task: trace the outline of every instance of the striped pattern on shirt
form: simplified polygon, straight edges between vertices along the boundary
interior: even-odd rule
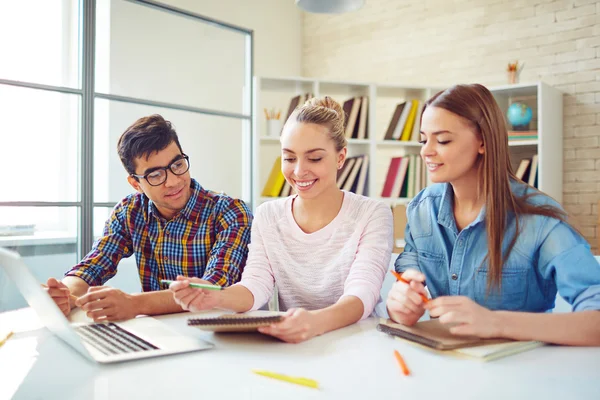
[[[159,284],[161,279],[173,280],[179,275],[200,277],[219,286],[228,286],[239,281],[247,256],[252,214],[243,201],[203,189],[198,182],[192,179],[192,194],[184,209],[169,221],[161,217],[153,203],[144,194],[136,193],[128,196],[116,205],[105,225],[103,236],[95,242],[92,249],[81,261],[64,275],[77,276],[92,286],[102,285],[117,273],[117,266],[122,258],[135,255],[143,291],[166,289]]]

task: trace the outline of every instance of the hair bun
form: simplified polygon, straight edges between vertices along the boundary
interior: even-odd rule
[[[339,103],[329,96],[325,96],[321,98],[313,98],[309,99],[306,103],[311,106],[316,107],[321,107],[329,109],[335,111],[339,116],[343,116],[343,109]]]

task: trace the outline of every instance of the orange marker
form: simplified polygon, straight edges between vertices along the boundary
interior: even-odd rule
[[[394,354],[397,361],[401,369],[403,374],[406,376],[410,375],[410,371],[407,366],[405,362],[400,354],[397,350],[394,350]]]
[[[407,284],[410,284],[410,282],[402,277],[402,275],[393,270],[390,270],[390,271],[397,279],[398,280],[403,282]],[[426,296],[421,293],[419,293],[424,303],[427,303],[429,300]]]

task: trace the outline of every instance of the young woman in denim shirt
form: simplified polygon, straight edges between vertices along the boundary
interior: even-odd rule
[[[484,86],[476,85],[458,85],[439,93],[427,102],[421,125],[421,155],[427,166],[431,180],[435,183],[418,194],[410,203],[407,210],[406,247],[395,263],[395,269],[411,283],[396,282],[390,292],[387,301],[390,317],[399,324],[414,325],[427,309],[432,317],[438,317],[441,323],[452,324],[451,332],[457,335],[473,335],[481,337],[502,337],[520,340],[534,340],[567,345],[600,345],[600,266],[591,253],[589,245],[579,233],[566,222],[566,214],[557,202],[518,179],[511,168],[506,127],[503,115],[492,95]],[[572,307],[573,313],[552,313],[557,291]],[[426,294],[425,283],[433,299],[424,304],[420,294]]]

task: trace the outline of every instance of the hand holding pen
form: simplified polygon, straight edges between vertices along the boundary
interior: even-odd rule
[[[398,280],[392,287],[388,295],[387,302],[387,308],[391,319],[399,323],[410,326],[415,324],[425,312],[424,304],[428,301],[426,288],[424,287],[425,277],[422,273],[414,269],[408,269],[401,275],[392,270],[392,272]]]

